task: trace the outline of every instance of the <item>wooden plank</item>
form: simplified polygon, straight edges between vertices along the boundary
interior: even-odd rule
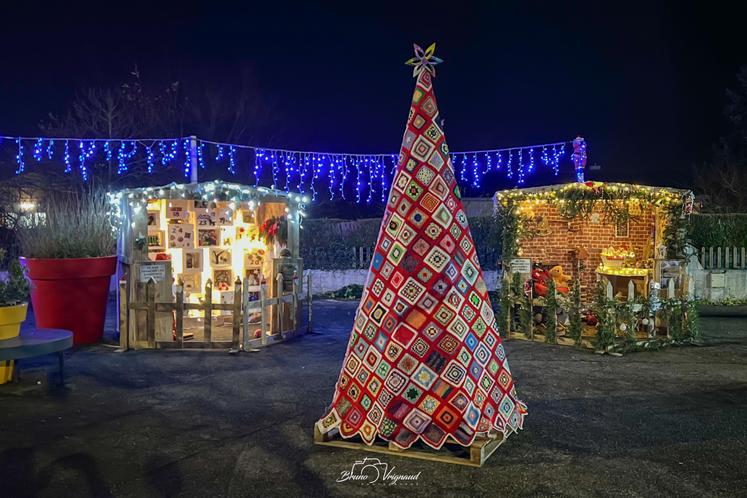
[[[146,323],[146,332],[148,347],[151,348],[155,348],[156,337],[155,336],[155,322],[156,324],[155,315],[156,311],[155,302],[155,280],[151,277],[146,284],[146,304],[147,308]]]
[[[125,351],[129,349],[129,332],[128,301],[129,297],[127,291],[127,281],[122,279],[119,283],[119,318],[120,350]]]
[[[706,268],[705,256],[705,247],[701,247],[700,250],[700,262],[702,267],[705,268]]]
[[[378,440],[370,446],[359,440],[347,440],[340,438],[336,430],[326,434],[322,435],[315,424],[314,429],[314,443],[317,445],[335,447],[384,454],[401,457],[476,467],[482,467],[487,460],[504,440],[502,434],[490,439],[486,438],[476,439],[471,446],[465,447],[449,441],[439,450],[434,450],[422,444],[423,449],[417,448],[401,449],[392,443]]]
[[[184,307],[184,300],[183,283],[180,277],[176,287],[175,322],[175,342],[177,347],[182,347],[184,343],[183,329]]]
[[[212,298],[212,283],[211,279],[208,279],[205,286],[204,303],[204,332],[203,343],[210,343],[212,338],[212,313],[213,309]]]
[[[226,350],[232,348],[233,344],[232,341],[222,341],[200,342],[195,342],[189,341],[183,342],[182,346],[178,346],[174,341],[159,341],[158,344],[159,349],[205,349]]]
[[[711,268],[709,269],[715,268],[714,261],[714,249],[713,247],[709,247],[709,261],[708,268]]]
[[[723,268],[722,263],[722,259],[721,248],[720,246],[716,248],[717,252],[717,262],[715,268],[719,269]]]
[[[267,312],[268,307],[266,303],[266,285],[262,285],[260,288],[260,292],[261,320],[260,327],[261,333],[260,337],[261,341],[261,345],[267,345],[267,326],[268,320],[270,313]]]
[[[234,283],[234,293],[232,319],[232,337],[233,347],[238,348],[240,343],[241,316],[242,304],[242,284],[240,279],[237,275],[236,281]]]
[[[743,247],[741,249],[741,268],[743,269],[747,268],[747,262],[746,258],[747,254],[747,248]]]

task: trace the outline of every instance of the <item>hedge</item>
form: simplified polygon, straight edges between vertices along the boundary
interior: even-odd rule
[[[747,247],[747,214],[699,214],[697,215],[691,215],[688,231],[688,238],[691,244],[697,248],[704,247]]]
[[[325,270],[340,270],[356,268],[353,251],[353,247],[367,247],[374,248],[382,219],[368,219],[352,221],[329,219],[309,219],[304,221],[299,248],[306,268]],[[468,220],[482,269],[495,269],[500,252],[501,228],[493,217],[473,217]]]

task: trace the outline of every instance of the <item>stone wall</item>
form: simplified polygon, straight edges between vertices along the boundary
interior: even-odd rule
[[[314,270],[304,270],[304,286],[303,295],[305,298],[307,290],[306,286],[308,275],[311,274],[312,280],[312,295],[338,290],[348,285],[355,284],[364,285],[368,274],[368,269],[362,270],[340,270],[336,271]],[[497,271],[484,271],[484,276],[488,290],[495,290],[499,282]]]

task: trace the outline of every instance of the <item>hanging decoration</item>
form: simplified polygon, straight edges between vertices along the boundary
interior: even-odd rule
[[[79,173],[83,181],[87,181],[92,167],[103,164],[116,166],[117,175],[122,176],[135,172],[134,166],[139,164],[145,174],[155,174],[170,166],[179,166],[185,178],[194,179],[197,171],[213,164],[225,168],[229,176],[252,176],[255,186],[262,184],[287,191],[309,192],[315,201],[322,194],[331,199],[354,200],[359,203],[385,202],[400,155],[390,153],[360,154],[317,152],[267,148],[210,141],[191,137],[145,139],[102,139],[0,136],[0,147],[4,140],[13,141],[17,175],[27,172],[30,158],[35,163],[61,161],[66,174]],[[558,177],[569,145],[573,151],[567,161],[573,164],[577,180],[582,182],[586,158],[586,144],[583,138],[578,137],[572,141],[550,143],[504,149],[491,149],[449,153],[448,157],[458,174],[459,184],[479,191],[487,176],[502,177],[518,186],[524,185],[528,177],[541,171]],[[412,61],[416,71],[432,71],[437,59],[429,56],[426,49],[419,60]],[[70,147],[74,147],[79,151],[75,160]]]

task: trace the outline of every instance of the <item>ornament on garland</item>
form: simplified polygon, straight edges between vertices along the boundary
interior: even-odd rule
[[[276,241],[282,245],[287,245],[287,237],[288,233],[287,220],[287,216],[273,217],[275,216],[269,218],[259,226],[259,236],[269,247]]]

